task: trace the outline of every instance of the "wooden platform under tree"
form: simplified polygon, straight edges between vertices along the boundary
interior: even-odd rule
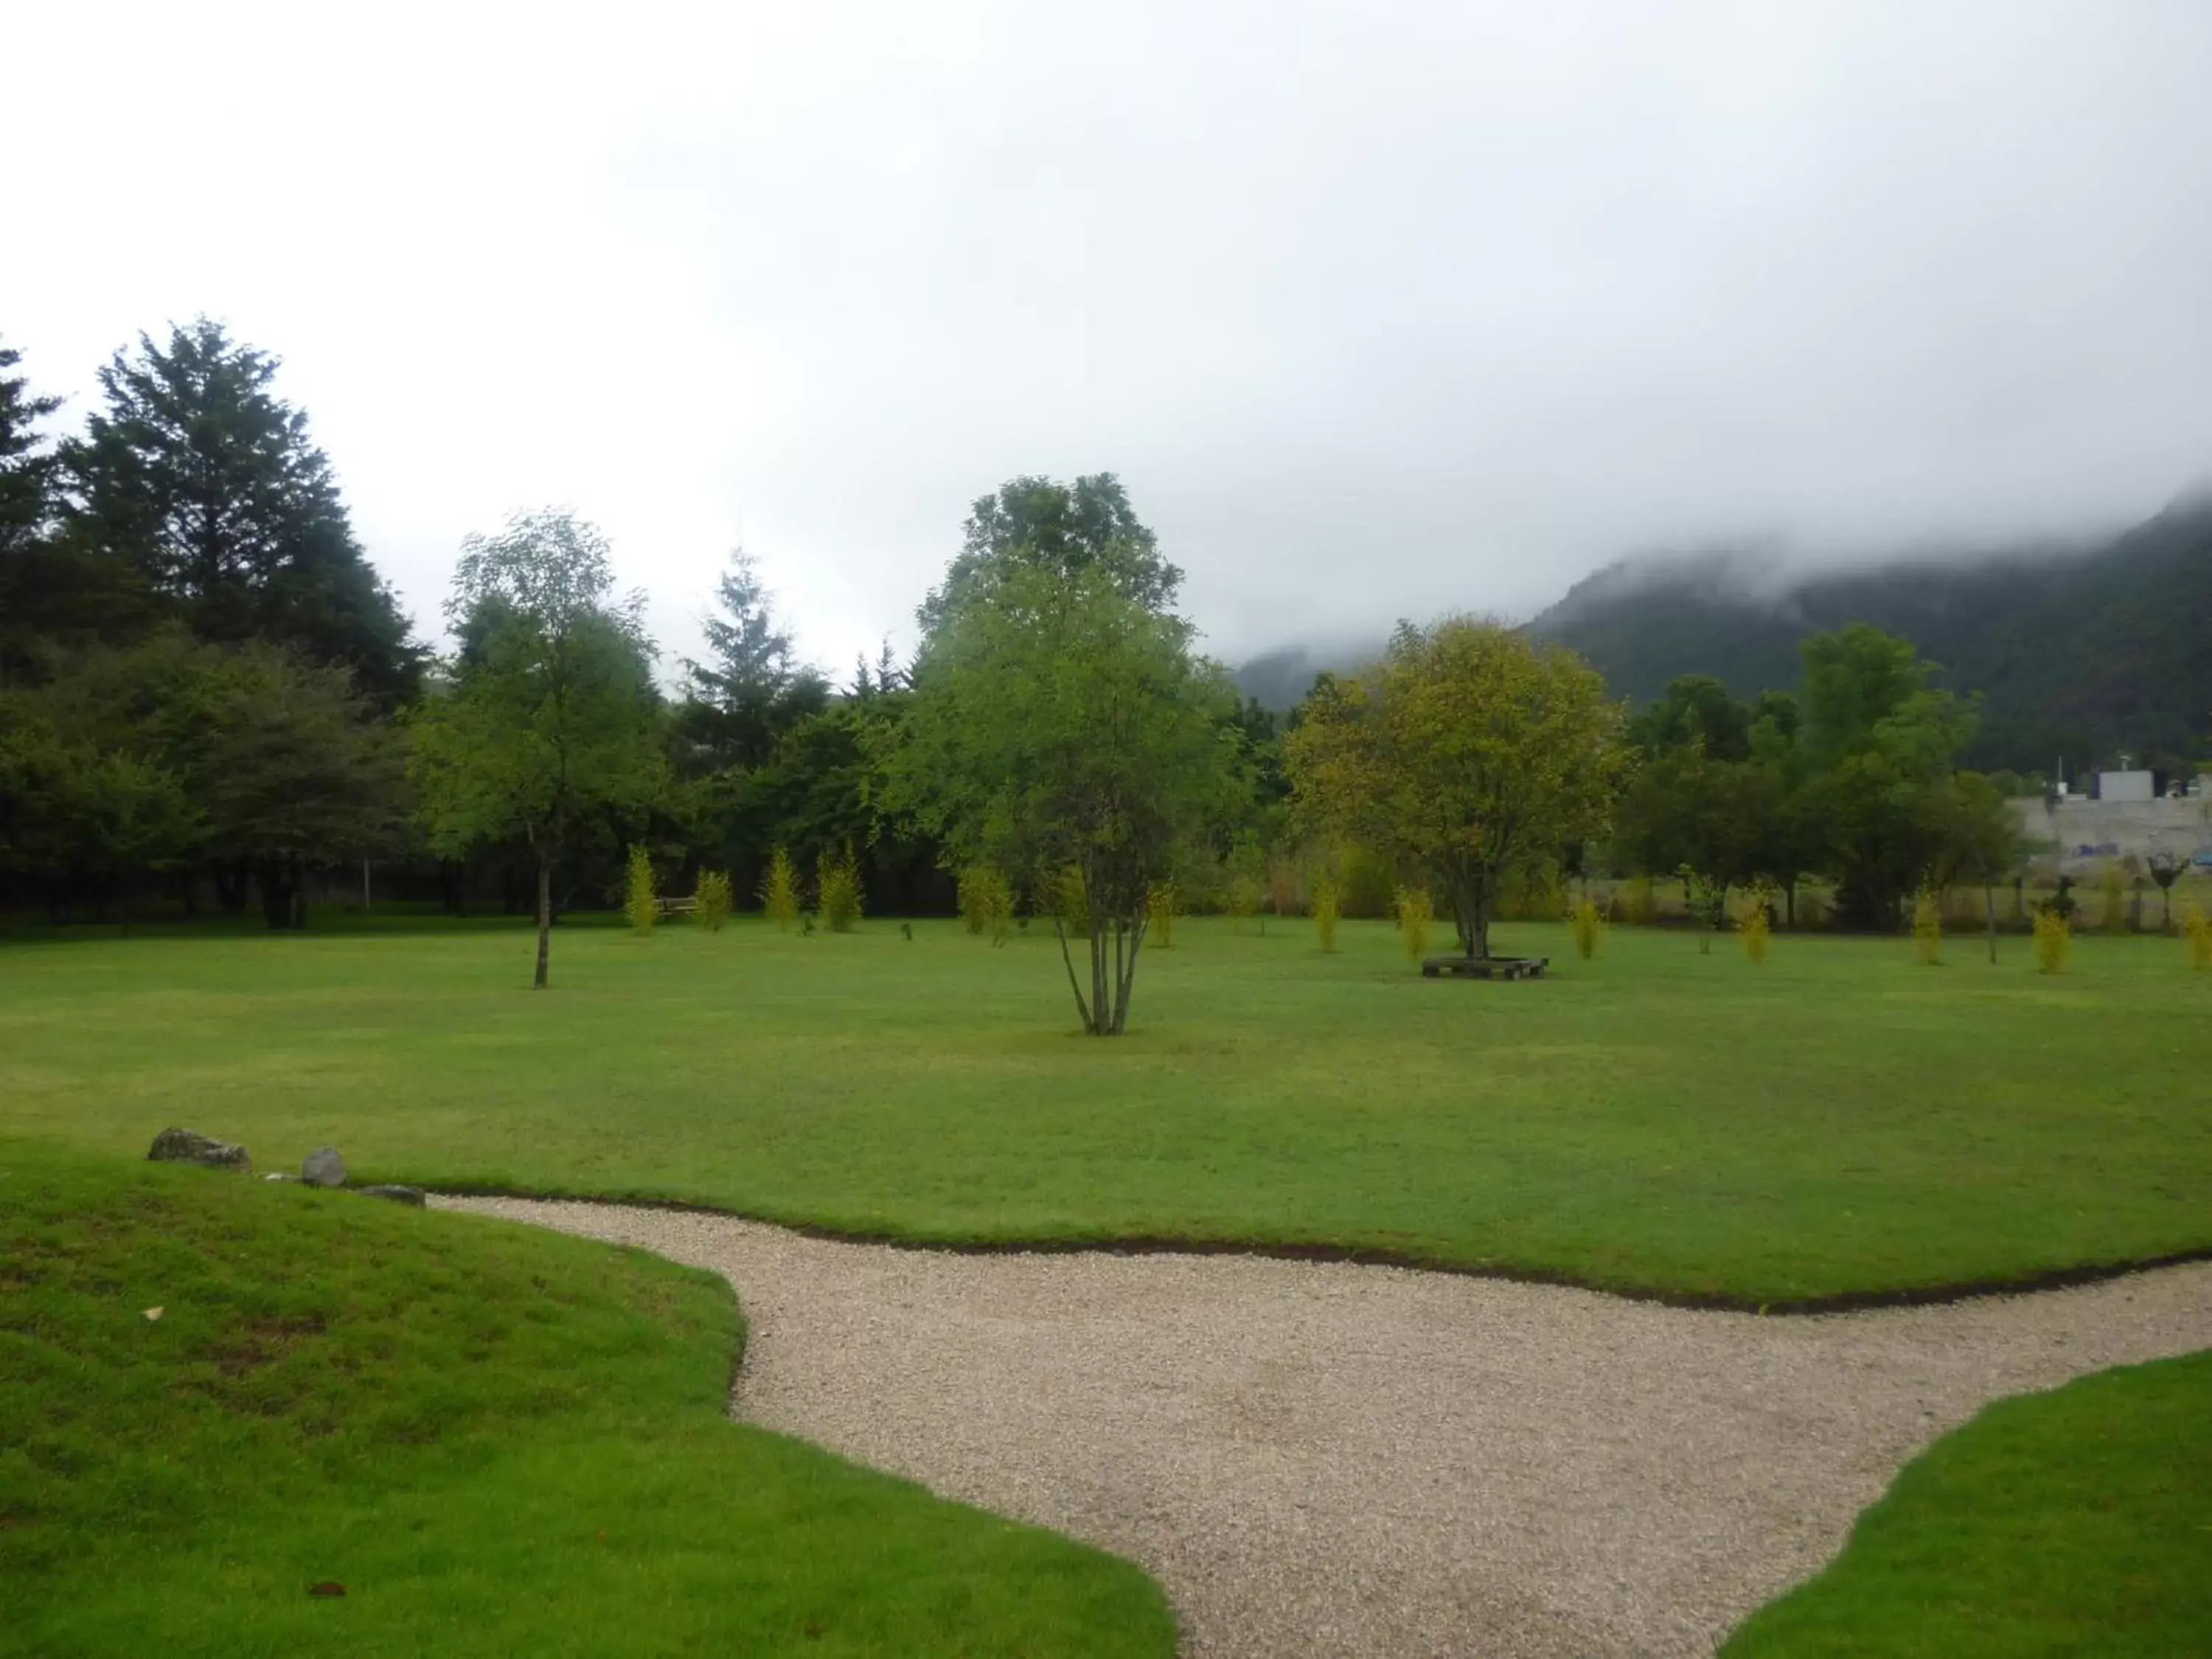
[[[1425,977],[1455,976],[1514,980],[1541,977],[1548,966],[1548,957],[1476,957],[1456,954],[1426,957],[1422,962],[1422,972]]]

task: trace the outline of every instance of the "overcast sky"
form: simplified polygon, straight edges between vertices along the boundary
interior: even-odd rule
[[[38,385],[84,404],[96,365],[136,331],[204,311],[284,360],[281,390],[309,410],[371,556],[432,633],[458,541],[519,507],[563,502],[604,526],[670,650],[687,650],[723,554],[739,539],[760,557],[805,651],[839,671],[884,635],[910,641],[912,609],[956,547],[969,501],[1013,473],[1116,471],[1188,577],[1186,604],[1225,658],[1459,607],[1527,614],[1620,553],[1716,537],[1779,536],[1818,552],[1923,538],[2073,531],[2142,516],[2212,471],[2212,12],[2209,0],[1856,3],[1101,3],[328,4],[10,4],[0,76],[11,141],[0,325]]]

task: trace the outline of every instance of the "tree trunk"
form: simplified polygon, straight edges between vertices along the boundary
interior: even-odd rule
[[[239,915],[244,913],[247,899],[247,866],[245,860],[218,860],[212,865],[211,871],[216,890],[219,906],[226,914]]]
[[[1792,875],[1784,884],[1785,905],[1786,927],[1794,933],[1796,927],[1795,902],[1797,876]]]
[[[1455,927],[1461,954],[1471,958],[1486,958],[1489,955],[1488,931],[1491,919],[1492,885],[1488,871],[1480,869],[1451,881]]]
[[[1054,918],[1056,934],[1060,945],[1072,992],[1078,1006],[1079,1017],[1086,1035],[1093,1030],[1092,1013],[1085,999],[1073,963],[1064,919],[1057,915]]]
[[[538,871],[538,925],[536,960],[533,988],[542,989],[547,987],[550,954],[550,934],[551,924],[551,863],[549,857],[540,854]]]
[[[264,860],[258,873],[258,888],[265,925],[270,931],[285,931],[295,927],[296,884],[286,860],[276,858]]]
[[[1108,944],[1106,920],[1093,909],[1089,926],[1091,981],[1091,1016],[1087,1028],[1088,1035],[1108,1036],[1110,1006],[1107,965]]]
[[[1117,981],[1115,1006],[1110,1034],[1125,1034],[1127,1012],[1132,998],[1134,977],[1140,957],[1143,941],[1149,925],[1149,915],[1141,915],[1131,927],[1127,960],[1121,964]]]

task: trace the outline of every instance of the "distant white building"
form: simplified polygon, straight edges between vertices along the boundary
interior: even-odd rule
[[[2107,802],[2148,802],[2154,799],[2154,774],[2148,770],[2100,771],[2098,775],[2097,799]]]

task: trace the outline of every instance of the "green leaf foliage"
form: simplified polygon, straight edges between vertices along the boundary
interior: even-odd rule
[[[1093,562],[1069,570],[1023,564],[998,572],[992,582],[947,609],[921,664],[903,742],[887,762],[891,801],[944,841],[956,860],[993,861],[1035,890],[1060,871],[1076,872],[1088,942],[1088,986],[1069,954],[1070,982],[1086,1030],[1108,1036],[1123,1030],[1152,883],[1170,876],[1177,848],[1234,814],[1249,795],[1234,720],[1235,696],[1224,670],[1193,652],[1190,625],[1153,609],[1110,568]]]
[[[433,845],[453,857],[484,843],[519,837],[529,846],[538,871],[540,924],[538,984],[545,983],[551,873],[587,821],[599,815],[640,816],[664,791],[665,760],[655,741],[658,704],[636,599],[615,597],[607,545],[596,530],[563,513],[518,515],[498,537],[471,537],[459,567],[447,615],[463,645],[445,689],[428,700],[412,719],[413,769]]]
[[[1402,623],[1382,659],[1353,677],[1324,678],[1285,741],[1296,800],[1308,823],[1340,840],[1394,850],[1432,872],[1452,897],[1462,951],[1486,957],[1489,926],[1505,878],[1606,830],[1627,759],[1622,710],[1607,700],[1601,679],[1574,654],[1496,623],[1455,616],[1426,629]]]

